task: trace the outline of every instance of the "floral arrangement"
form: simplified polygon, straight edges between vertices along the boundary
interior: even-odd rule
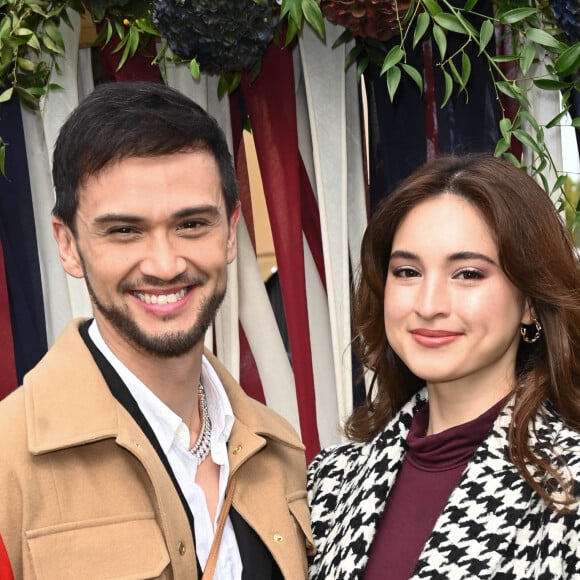
[[[259,3],[251,0],[162,0],[154,0],[152,18],[154,24],[164,38],[175,55],[186,60],[196,59],[201,70],[211,74],[259,69],[262,56],[268,46],[272,41],[275,30],[279,22],[279,7],[274,0],[265,0]],[[216,35],[216,26],[220,31]]]

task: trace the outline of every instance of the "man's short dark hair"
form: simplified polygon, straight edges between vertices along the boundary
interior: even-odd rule
[[[206,151],[213,155],[218,165],[227,215],[229,219],[239,197],[235,172],[225,136],[216,121],[198,105],[178,91],[159,83],[143,82],[121,82],[100,84],[71,114],[61,129],[54,151],[53,162],[53,180],[57,199],[52,213],[75,231],[74,222],[79,200],[79,191],[88,178],[97,174],[109,165],[130,157],[153,157],[188,151]]]

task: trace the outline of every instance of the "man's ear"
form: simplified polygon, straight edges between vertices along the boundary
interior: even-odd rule
[[[84,272],[75,237],[69,226],[64,223],[61,218],[53,216],[52,220],[53,234],[58,246],[61,262],[64,269],[68,274],[76,278],[84,278]]]
[[[235,258],[237,253],[236,238],[236,230],[238,222],[240,217],[241,211],[241,204],[242,203],[238,202],[233,210],[231,215],[229,219],[229,226],[227,244],[227,264],[232,263]]]

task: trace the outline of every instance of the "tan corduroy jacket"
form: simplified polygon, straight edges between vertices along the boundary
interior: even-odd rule
[[[131,416],[113,396],[77,330],[81,320],[73,322],[37,366],[25,377],[23,385],[0,403],[0,533],[6,545],[16,579],[81,580],[108,578],[193,580],[197,579],[195,551],[189,521],[177,492],[157,453]],[[312,546],[305,487],[306,481],[304,448],[290,425],[273,412],[248,397],[224,368],[209,354],[210,361],[225,386],[236,418],[228,445],[231,473],[237,473],[233,506],[260,537],[274,557],[285,578],[295,580],[306,577],[306,553]]]

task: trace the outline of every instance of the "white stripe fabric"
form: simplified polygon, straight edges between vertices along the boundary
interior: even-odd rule
[[[237,261],[239,288],[240,319],[258,370],[267,406],[284,416],[300,434],[299,416],[294,377],[261,274],[246,224],[242,215],[238,228],[238,252]]]
[[[332,45],[341,33],[341,28],[326,23],[327,38],[324,45],[309,27],[304,27],[299,42],[309,112],[316,187],[319,205],[330,317],[332,350],[335,354],[344,353],[341,357],[336,356],[334,362],[339,417],[342,421],[352,411],[352,375],[350,355],[350,301],[348,261],[347,190],[347,163],[345,85],[344,65],[346,53],[343,45],[333,50]]]
[[[22,113],[32,194],[45,312],[48,346],[52,344],[73,316],[91,316],[91,306],[84,282],[73,278],[65,274],[62,268],[56,244],[53,238],[50,216],[55,199],[52,184],[51,171],[52,153],[55,141],[62,124],[78,103],[77,72],[78,47],[80,34],[80,16],[74,11],[68,11],[73,28],[62,23],[60,30],[64,40],[66,59],[59,59],[60,72],[53,71],[50,82],[59,84],[63,90],[52,90],[41,104],[41,110],[34,112],[23,106]]]

